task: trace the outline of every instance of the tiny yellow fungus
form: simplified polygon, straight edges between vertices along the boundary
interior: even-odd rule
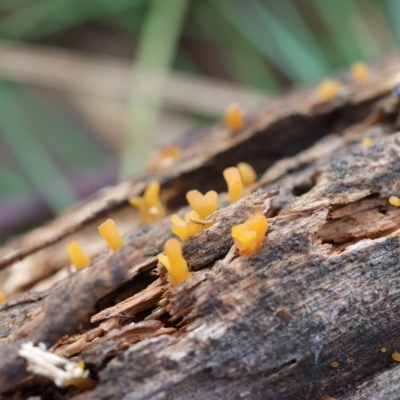
[[[176,161],[180,159],[181,155],[178,147],[174,144],[170,144],[156,151],[151,153],[151,156],[149,166],[149,171],[160,170],[167,168],[176,163]]]
[[[253,167],[249,164],[245,162],[241,162],[237,164],[237,167],[239,171],[244,186],[248,186],[256,182],[257,180],[257,175]]]
[[[6,301],[6,297],[4,293],[0,290],[0,304]]]
[[[367,148],[371,147],[374,143],[374,141],[370,138],[364,138],[362,142],[362,146],[366,148]]]
[[[183,281],[191,278],[191,274],[190,274],[186,260],[183,258],[182,254],[181,243],[176,239],[169,239],[165,244],[165,254],[160,254],[157,256],[160,263],[164,265],[170,275],[172,283],[175,285],[179,284]]]
[[[145,191],[143,197],[135,197],[129,199],[129,203],[133,206],[137,207],[143,219],[147,223],[151,223],[163,218],[166,214],[166,211],[159,197],[160,187],[160,183],[156,181],[152,181],[149,185]]]
[[[259,249],[261,245],[267,231],[268,227],[268,219],[259,211],[257,211],[251,216],[242,224],[232,227],[232,236],[234,239],[235,245],[239,249],[240,255],[249,254]]]
[[[342,86],[341,82],[328,78],[321,82],[317,88],[317,94],[320,99],[321,100],[325,102],[329,101],[338,96],[342,88]]]
[[[399,198],[395,196],[393,196],[389,197],[389,200],[388,200],[391,205],[398,207],[400,206],[400,200]]]
[[[197,212],[200,219],[204,219],[205,218],[217,210],[218,195],[214,190],[210,191],[203,195],[199,191],[195,190],[190,190],[186,195],[187,200],[192,209]]]
[[[233,131],[237,131],[243,129],[245,125],[244,116],[243,117],[243,112],[239,105],[235,104],[231,104],[227,109],[225,113],[225,122],[229,129]]]
[[[110,219],[109,219],[104,222],[104,223],[97,227],[100,234],[104,239],[112,250],[116,250],[120,248],[125,244],[118,231],[114,220]]]
[[[179,160],[180,156],[179,150],[178,149],[175,145],[171,144],[169,144],[160,151],[160,157],[166,159]]]
[[[383,353],[384,353],[388,350],[384,347],[383,347],[379,350]]]
[[[203,230],[213,225],[216,221],[204,221],[199,219],[199,214],[195,211],[191,211],[187,213],[186,212],[184,220],[176,215],[171,215],[171,221],[173,225],[170,230],[179,237],[183,241],[187,241],[190,237]]]
[[[223,175],[228,186],[228,190],[231,204],[235,202],[243,197],[243,184],[238,168],[234,167],[229,167],[231,168],[227,168],[223,171]]]
[[[396,352],[395,352],[391,354],[392,359],[395,361],[400,362],[400,353]]]
[[[361,62],[356,62],[352,64],[351,69],[353,75],[357,82],[361,84],[364,84],[368,82],[370,78],[369,68],[368,67],[365,63]]]
[[[84,254],[78,242],[77,241],[73,241],[67,245],[67,250],[69,254],[71,264],[77,269],[81,269],[87,266],[90,262],[90,258],[88,255]]]
[[[333,368],[337,368],[339,364],[337,364],[339,363],[335,361],[333,362],[329,365]]]
[[[85,376],[80,376],[78,377],[74,377],[63,382],[63,387],[73,386],[79,389],[84,390],[88,390],[92,389],[96,386],[98,382],[94,380],[89,376],[83,377]],[[81,369],[83,371],[85,370],[86,366],[84,361],[82,360],[81,360],[77,362],[77,368]]]
[[[322,400],[336,400],[336,399],[330,396],[325,396],[320,399]]]

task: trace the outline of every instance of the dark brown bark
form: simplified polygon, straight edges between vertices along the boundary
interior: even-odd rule
[[[3,251],[2,268],[22,258],[30,271],[40,267],[40,277],[31,276],[24,284],[26,289],[67,264],[63,248],[65,241],[79,236],[92,238],[95,226],[108,215],[125,220],[126,246],[112,254],[98,245],[93,252],[98,255],[91,265],[41,292],[26,292],[0,307],[0,392],[7,398],[41,394],[43,398],[110,399],[196,399],[213,398],[236,399],[320,399],[327,395],[342,399],[397,399],[399,367],[390,354],[399,350],[400,327],[396,318],[400,308],[399,242],[400,210],[387,202],[390,195],[400,195],[400,134],[398,130],[398,99],[389,94],[400,77],[396,69],[398,58],[394,57],[374,69],[372,82],[364,87],[349,83],[344,96],[327,104],[315,102],[313,89],[305,89],[283,97],[249,119],[247,129],[233,136],[222,126],[211,128],[207,135],[186,140],[182,160],[167,170],[127,182],[82,204],[48,225],[9,244]],[[159,178],[163,183],[163,196],[171,210],[182,206],[187,189],[223,190],[222,170],[244,160],[254,165],[261,177],[253,194],[228,207],[222,195],[220,209],[211,217],[217,223],[184,243],[183,252],[193,273],[192,279],[172,288],[163,268],[157,265],[155,257],[162,250],[165,240],[171,236],[169,218],[143,228],[127,206],[127,198],[142,191],[150,179]],[[85,392],[58,389],[43,378],[28,376],[17,350],[27,340],[47,343],[58,354],[67,357],[80,357],[90,364],[99,383],[95,389]],[[243,221],[256,210],[264,211],[269,219],[269,229],[262,247],[252,255],[238,256],[232,247],[231,227]],[[373,145],[368,147],[362,144],[362,138],[372,138]],[[4,279],[10,279],[14,272],[5,268]],[[24,286],[16,286],[15,293],[23,290]],[[335,360],[339,368],[330,367]]]

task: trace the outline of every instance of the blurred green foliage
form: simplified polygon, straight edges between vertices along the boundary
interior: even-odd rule
[[[276,94],[292,84],[305,84],[322,78],[338,68],[345,67],[357,60],[367,60],[395,50],[400,44],[400,2],[395,0],[108,0],[3,0],[0,4],[0,46],[11,41],[28,44],[36,44],[84,53],[89,56],[117,56],[131,63],[132,67],[158,71],[164,77],[172,71],[186,71],[204,79],[217,78],[238,87],[262,89],[266,95]],[[72,104],[65,94],[20,82],[11,82],[0,72],[0,148],[0,238],[25,224],[16,218],[5,221],[5,215],[19,214],[15,199],[38,197],[47,211],[42,212],[44,218],[63,209],[83,194],[76,188],[85,176],[89,180],[111,160],[121,159],[120,169],[125,176],[143,169],[150,149],[157,140],[156,122],[164,105],[161,97],[137,98],[133,88],[131,97],[122,105],[126,110],[126,129],[124,143],[116,147],[103,139],[97,126],[86,119],[79,109],[79,99]],[[112,183],[118,174],[111,173],[104,181],[99,177],[97,187]],[[198,115],[185,115],[194,123],[206,117],[199,109]],[[185,116],[183,110],[168,110],[179,116]]]

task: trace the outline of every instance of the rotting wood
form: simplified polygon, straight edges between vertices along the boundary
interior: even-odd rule
[[[282,136],[273,146],[288,146],[283,139],[285,132],[294,132],[303,121],[299,138],[318,126],[318,137],[327,136],[308,149],[274,164],[263,174],[260,190],[213,215],[216,224],[183,244],[183,253],[193,273],[193,278],[175,287],[169,284],[164,268],[159,266],[155,275],[149,272],[155,265],[154,256],[162,250],[165,240],[172,236],[168,219],[134,231],[126,240],[127,245],[113,254],[105,251],[87,268],[58,283],[54,288],[36,296],[30,294],[0,307],[0,392],[9,392],[4,398],[22,398],[41,387],[43,380],[29,378],[16,352],[23,341],[44,342],[72,356],[83,357],[95,370],[99,384],[93,391],[80,392],[45,388],[58,397],[72,397],[78,400],[101,399],[197,398],[318,399],[328,395],[339,399],[378,398],[396,399],[397,371],[400,367],[389,355],[399,350],[400,326],[396,323],[400,305],[399,297],[400,223],[398,209],[388,204],[388,196],[400,194],[400,134],[398,130],[398,99],[385,96],[400,79],[398,73],[382,74],[372,84],[358,90],[350,88],[349,95],[333,105],[302,104],[302,109],[259,118],[263,132],[256,130],[257,117],[244,135],[228,139],[216,136],[220,152],[204,152],[202,161],[193,162],[190,173],[182,165],[165,173],[164,188],[172,203],[188,188],[188,180],[206,172],[211,164],[217,173],[229,159],[232,166],[243,160],[240,145],[248,156],[254,155],[258,172],[274,158],[269,153],[249,152],[257,142],[251,138],[280,132]],[[239,257],[232,245],[230,227],[242,222],[257,209],[269,215],[269,230],[263,246],[255,254]],[[145,309],[135,309],[137,299],[146,299],[159,278],[163,289]],[[111,317],[102,322],[104,329],[88,324],[93,314],[104,315],[106,309]],[[147,286],[120,299],[120,295],[143,280]],[[373,138],[372,147],[362,146],[362,137]],[[218,178],[205,175],[199,182],[202,190],[206,177],[214,184]],[[119,314],[118,304],[127,305],[127,315]],[[331,368],[332,361],[338,362],[338,368]],[[275,196],[278,185],[281,193]]]
[[[107,318],[109,318],[116,314],[133,315],[141,311],[151,308],[156,305],[161,298],[161,296],[165,290],[161,285],[161,280],[156,280],[144,290],[125,300],[112,307],[110,307],[92,316],[91,321],[93,324]]]
[[[165,171],[151,174],[130,181],[126,181],[111,189],[107,188],[76,206],[53,222],[9,243],[0,253],[0,270],[18,261],[26,259],[43,249],[47,249],[37,261],[33,256],[30,269],[38,268],[38,264],[48,265],[44,272],[53,273],[54,268],[60,268],[68,262],[64,250],[64,240],[86,227],[93,229],[112,211],[116,217],[128,209],[127,201],[129,197],[140,195],[150,180],[157,179],[162,183],[164,200],[173,208],[182,206],[185,201],[185,194],[188,190],[197,189],[204,191],[214,189],[220,191],[225,185],[221,174],[223,169],[235,164],[237,160],[250,162],[260,174],[279,159],[293,155],[308,147],[317,140],[335,130],[342,131],[353,124],[361,121],[370,114],[372,107],[391,90],[398,81],[398,56],[393,56],[375,67],[372,74],[373,80],[370,85],[363,86],[349,84],[345,95],[327,104],[320,104],[316,99],[314,88],[299,90],[270,102],[267,107],[251,117],[248,125],[242,132],[232,137],[224,126],[218,125],[206,130],[201,130],[201,135],[185,141],[181,147],[182,159]],[[388,107],[386,103],[384,108],[374,113],[372,121],[379,120]],[[58,255],[56,264],[51,258],[45,256],[51,250]],[[134,229],[138,226],[134,218],[130,218],[131,222],[126,229]],[[104,248],[99,241],[98,251]]]
[[[46,297],[35,303],[34,310],[38,310],[34,318],[26,318],[25,323],[7,337],[5,345],[0,348],[0,357],[3,361],[0,367],[0,391],[10,387],[14,384],[10,364],[18,368],[22,367],[22,361],[17,355],[17,350],[21,343],[27,337],[36,342],[41,341],[52,345],[62,336],[74,331],[81,324],[89,322],[97,301],[131,279],[132,275],[132,265],[139,264],[149,268],[153,264],[144,262],[146,258],[162,251],[163,244],[172,234],[170,230],[170,221],[166,219],[144,228],[126,239],[126,245],[114,253],[108,252],[92,262],[90,266],[77,272],[68,279],[61,283]],[[276,190],[258,192],[236,203],[230,207],[216,211],[212,217],[217,221],[211,228],[196,235],[196,243],[188,242],[182,251],[193,271],[211,263],[224,256],[231,246],[233,241],[229,233],[232,226],[242,222],[256,210],[265,211],[264,201],[276,194]],[[8,306],[6,302],[0,309],[7,310]],[[256,205],[252,204],[256,198]]]

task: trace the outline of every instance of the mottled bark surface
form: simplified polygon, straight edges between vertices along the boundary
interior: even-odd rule
[[[10,300],[0,307],[0,390],[4,399],[21,399],[38,394],[44,398],[105,399],[196,399],[213,398],[236,399],[319,399],[329,395],[338,399],[397,399],[400,365],[391,358],[392,353],[400,350],[400,325],[397,317],[400,310],[400,210],[387,202],[390,195],[400,195],[400,134],[398,130],[398,99],[389,93],[400,80],[397,56],[374,68],[372,83],[362,87],[349,82],[343,96],[327,104],[317,103],[312,88],[286,95],[250,118],[244,131],[232,136],[221,124],[181,144],[182,159],[165,170],[121,184],[100,193],[49,224],[10,243],[1,252],[2,284]],[[221,195],[221,208],[210,217],[217,223],[184,243],[183,252],[192,272],[192,279],[173,288],[155,257],[171,235],[169,218],[144,227],[135,212],[127,205],[128,197],[141,193],[149,180],[157,178],[163,182],[163,197],[170,209],[183,213],[185,191],[194,188],[224,190],[222,170],[244,160],[255,166],[260,177],[251,195],[229,206]],[[23,360],[17,354],[20,344],[28,340],[45,343],[57,354],[73,359],[85,359],[98,383],[94,390],[58,389],[49,380],[27,374]],[[243,221],[256,210],[264,212],[270,221],[267,236],[258,252],[240,257],[232,248],[231,227]],[[94,258],[90,266],[69,276],[56,272],[68,266],[64,244],[75,238],[87,243]],[[125,235],[126,245],[114,253],[107,250],[97,236],[95,227],[109,216],[116,219]],[[372,147],[364,146],[363,138],[373,139]]]

